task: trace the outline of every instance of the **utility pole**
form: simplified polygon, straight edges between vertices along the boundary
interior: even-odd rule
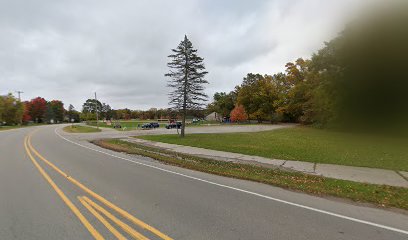
[[[22,91],[16,91],[18,94],[19,101],[21,102],[21,93],[25,93]]]
[[[98,111],[97,96],[95,91],[95,106],[96,112],[95,110],[96,114],[96,125],[97,129],[99,129],[98,120],[99,120],[98,117]]]
[[[15,91],[18,95],[19,102],[21,102],[21,94],[25,92],[19,90],[17,91]],[[20,119],[20,125],[22,125],[22,119]]]

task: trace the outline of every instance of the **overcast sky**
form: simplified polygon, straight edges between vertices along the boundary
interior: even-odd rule
[[[356,0],[272,0],[268,1],[256,0],[239,1],[235,0],[186,0],[182,1],[158,0],[114,0],[110,1],[96,0],[71,1],[67,0],[0,0],[0,94],[22,90],[22,100],[28,100],[40,95],[48,100],[61,99],[67,108],[71,103],[80,111],[83,102],[96,91],[101,101],[109,104],[114,108],[147,109],[151,107],[167,107],[168,100],[165,74],[168,70],[166,65],[167,57],[183,38],[187,34],[200,56],[204,57],[208,72],[207,78],[210,83],[205,91],[211,96],[217,91],[231,91],[248,72],[272,74],[283,70],[286,62],[293,61],[299,57],[307,57],[323,46],[323,42],[331,39],[340,31],[351,16],[363,4]]]

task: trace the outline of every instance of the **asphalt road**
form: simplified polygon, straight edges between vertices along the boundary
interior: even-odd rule
[[[408,215],[374,208],[354,205],[336,200],[330,200],[284,190],[262,184],[216,176],[165,165],[142,157],[131,156],[99,148],[85,141],[81,141],[55,130],[59,126],[42,126],[36,127],[0,132],[0,239],[115,239],[119,238],[160,239],[311,239],[387,239],[408,239]]]

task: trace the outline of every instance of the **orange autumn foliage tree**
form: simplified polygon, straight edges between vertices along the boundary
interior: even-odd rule
[[[234,122],[243,122],[247,120],[247,114],[243,106],[241,105],[237,105],[231,112],[230,117],[231,115],[231,121]]]

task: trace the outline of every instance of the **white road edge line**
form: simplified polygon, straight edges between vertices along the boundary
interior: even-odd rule
[[[118,156],[86,146],[78,143],[66,138],[58,133],[56,127],[54,131],[60,138],[71,143],[87,149],[107,155],[113,157],[144,166],[159,170],[165,172],[181,176],[187,178],[203,182],[225,188],[245,193],[278,202],[297,207],[320,213],[340,218],[380,228],[400,233],[408,235],[408,231],[375,223],[335,213],[299,204],[276,198],[264,195],[257,193],[234,187],[222,184],[191,176],[169,170],[140,162],[136,161],[126,158]]]

